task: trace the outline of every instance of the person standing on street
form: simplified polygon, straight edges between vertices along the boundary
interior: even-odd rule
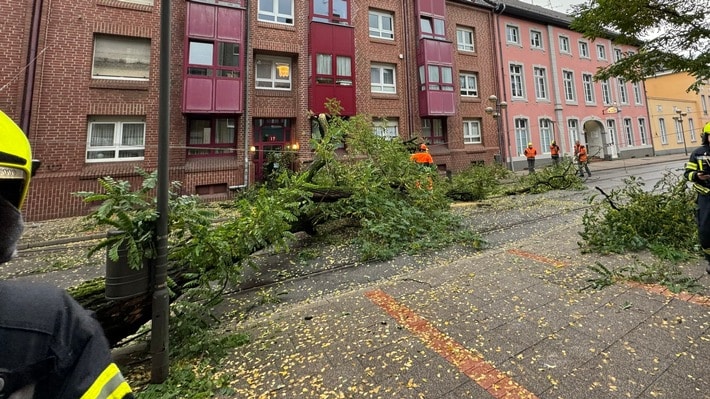
[[[416,152],[410,156],[410,159],[425,169],[427,173],[431,173],[431,170],[434,164],[433,159],[428,150],[426,144],[422,143],[418,148],[417,152]],[[431,190],[433,189],[433,181],[430,175],[427,176],[428,182],[428,189]],[[421,184],[418,180],[415,187],[420,188]]]
[[[584,172],[585,170],[589,178],[591,174],[588,164],[588,157],[587,150],[585,145],[580,145],[579,147],[578,160],[579,164],[577,173],[580,177],[584,177]]]
[[[64,290],[53,286],[23,281],[0,280],[0,399],[133,399],[133,392],[112,360],[110,348],[99,322]],[[0,111],[0,223],[3,227],[3,232],[0,236],[0,263],[5,263],[16,254],[16,245],[22,234],[24,224],[20,209],[27,195],[30,179],[40,163],[32,160],[30,145],[25,135],[9,117]]]
[[[528,166],[529,174],[531,174],[535,173],[535,158],[537,154],[536,150],[533,146],[533,142],[530,142],[524,151],[524,156],[526,157]]]
[[[697,194],[696,205],[696,219],[698,227],[698,233],[699,243],[705,258],[708,263],[706,266],[706,272],[710,275],[710,138],[710,122],[703,127],[701,146],[697,148],[691,153],[688,161],[685,166],[684,176],[692,185]]]
[[[559,157],[560,159],[559,152],[560,148],[559,147],[554,140],[553,140],[550,145],[550,149],[551,157],[553,164],[553,166],[558,166],[559,164]]]

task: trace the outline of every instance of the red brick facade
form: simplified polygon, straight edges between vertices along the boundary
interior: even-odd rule
[[[138,183],[134,167],[155,170],[157,164],[160,21],[160,2],[147,6],[119,0],[57,1],[28,0],[0,5],[4,21],[0,31],[0,108],[24,127],[32,143],[34,156],[42,161],[42,167],[34,179],[24,211],[29,221],[85,214],[88,209],[72,192],[100,190],[95,179],[108,175]],[[301,160],[308,160],[311,123],[308,117],[310,62],[308,35],[310,1],[295,0],[293,25],[271,23],[257,20],[258,1],[231,1],[247,13],[246,40],[241,51],[244,61],[244,113],[234,115],[236,141],[231,155],[209,158],[187,157],[187,116],[182,113],[183,79],[187,39],[185,32],[187,1],[172,1],[171,72],[170,180],[181,180],[184,193],[214,194],[215,198],[226,197],[228,188],[252,183],[254,171],[250,170],[245,180],[245,165],[249,165],[253,121],[258,117],[292,120],[292,143],[299,143]],[[351,0],[350,9],[356,51],[353,70],[356,83],[357,112],[379,118],[397,119],[400,136],[405,140],[416,137],[422,128],[417,104],[418,76],[416,57],[418,21],[415,2],[396,0]],[[446,144],[432,146],[432,155],[441,169],[458,171],[475,162],[492,162],[499,147],[495,121],[484,112],[489,94],[497,94],[493,48],[492,15],[490,9],[452,1],[446,3],[446,37],[454,44],[454,85],[458,91],[458,71],[478,73],[479,99],[464,100],[456,94],[456,114],[446,118]],[[145,122],[145,144],[144,161],[87,163],[87,122],[91,116],[142,117]],[[104,34],[150,39],[150,67],[148,80],[92,79],[95,34]],[[292,89],[287,91],[256,89],[254,82],[255,57],[259,55],[289,57],[292,63]],[[373,94],[370,90],[370,67],[373,62],[396,65],[396,94]],[[394,14],[395,40],[382,40],[369,37],[368,13],[372,8]],[[465,54],[456,50],[456,26],[464,26],[475,30],[476,53]],[[463,122],[465,118],[480,120],[482,144],[463,144]],[[41,5],[41,15],[35,28],[36,42],[33,46],[33,9]],[[29,59],[34,59],[32,80],[25,79]],[[210,1],[198,1],[205,4],[216,4]]]

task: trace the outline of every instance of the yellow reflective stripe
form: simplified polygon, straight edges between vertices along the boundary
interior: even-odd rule
[[[706,194],[710,193],[710,188],[705,187],[696,183],[694,183],[693,186],[694,189],[701,194],[707,195]]]
[[[685,166],[686,169],[695,170],[699,169],[697,163],[693,162],[687,162]]]
[[[126,395],[132,392],[128,384],[124,379],[118,367],[113,362],[110,365],[106,367],[85,393],[81,397],[81,399],[122,399]]]

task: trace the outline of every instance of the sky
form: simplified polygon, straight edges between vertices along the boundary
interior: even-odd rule
[[[568,13],[571,5],[575,4],[580,4],[585,2],[585,0],[521,0],[521,1],[550,9],[556,11],[564,13]]]

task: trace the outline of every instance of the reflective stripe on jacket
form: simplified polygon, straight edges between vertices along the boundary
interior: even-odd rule
[[[710,147],[702,146],[697,148],[692,152],[688,161],[685,166],[684,177],[690,182],[692,182],[693,189],[700,194],[705,195],[710,194],[710,180],[703,181],[698,178],[699,174],[704,172],[710,174]]]

